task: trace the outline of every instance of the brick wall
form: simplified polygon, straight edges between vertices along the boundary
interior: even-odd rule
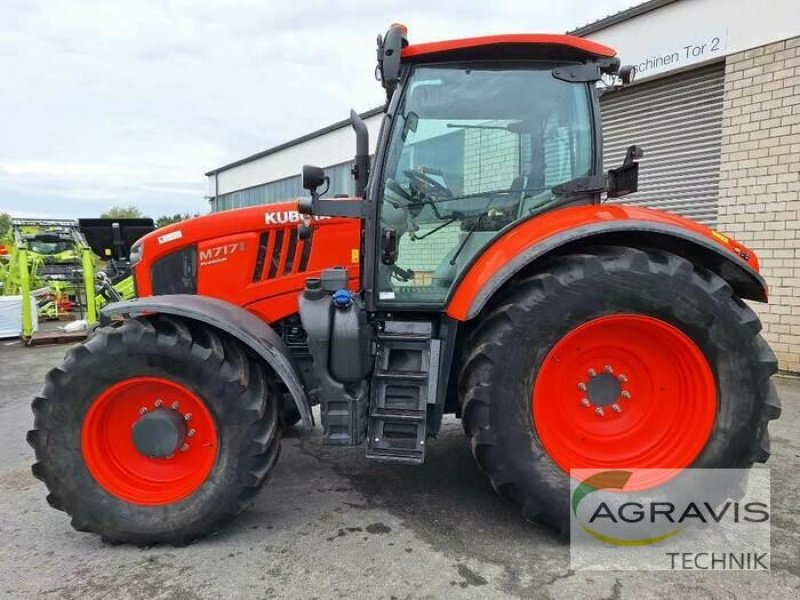
[[[729,56],[726,63],[718,229],[731,235],[754,250],[760,258],[763,273],[770,287],[770,305],[752,304],[762,318],[765,336],[778,357],[781,369],[800,373],[800,36],[791,39]]]
[[[516,134],[503,130],[475,129],[465,130],[464,167],[464,194],[509,188],[519,171],[519,140]],[[485,125],[492,125],[496,123],[488,121]]]
[[[457,222],[434,233],[430,232],[440,224],[423,225],[415,234],[420,235],[431,234],[423,239],[412,240],[408,234],[404,235],[400,238],[398,264],[404,268],[413,270],[421,274],[435,271],[449,251],[459,243],[460,227]],[[421,285],[415,281],[414,285]]]
[[[507,131],[469,129],[464,132],[464,194],[507,188],[510,187],[519,170],[519,159],[518,136]],[[421,240],[411,240],[409,235],[401,236],[398,265],[416,271],[419,277],[411,284],[424,285],[428,275],[436,269],[448,253],[460,243],[461,235],[460,223],[456,222]],[[416,235],[424,235],[442,223],[424,224]]]

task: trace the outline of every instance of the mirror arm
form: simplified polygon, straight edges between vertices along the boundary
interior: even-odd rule
[[[364,201],[360,198],[335,199],[325,198],[321,198],[313,192],[311,198],[302,198],[298,200],[298,211],[302,214],[306,214],[318,216],[338,217],[366,218],[366,207]]]
[[[365,198],[370,169],[369,152],[369,136],[367,127],[364,121],[356,111],[351,110],[350,115],[352,126],[355,132],[356,138],[356,151],[352,173],[355,180],[355,196]]]

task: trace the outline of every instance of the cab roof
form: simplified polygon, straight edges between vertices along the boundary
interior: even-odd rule
[[[410,45],[402,50],[402,61],[407,62],[429,62],[459,60],[547,59],[560,60],[584,60],[594,58],[613,58],[617,51],[607,46],[579,37],[561,34],[507,34],[451,40]]]

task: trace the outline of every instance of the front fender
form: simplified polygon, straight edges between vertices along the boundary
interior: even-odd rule
[[[623,246],[659,248],[677,253],[723,277],[740,297],[763,302],[767,301],[767,286],[760,274],[758,260],[752,251],[724,235],[705,226],[680,216],[641,207],[622,205],[590,205],[559,209],[519,222],[490,243],[463,273],[452,291],[447,307],[447,316],[462,321],[472,319],[479,313],[494,293],[516,274],[543,257],[567,246],[573,249],[594,245],[610,244]]]
[[[218,329],[239,340],[257,354],[271,367],[286,386],[296,405],[305,426],[311,428],[314,423],[306,395],[289,350],[283,340],[268,324],[241,307],[212,297],[180,294],[148,297],[110,304],[101,311],[104,318],[113,315],[127,315],[131,316],[158,313],[172,315],[198,321]]]

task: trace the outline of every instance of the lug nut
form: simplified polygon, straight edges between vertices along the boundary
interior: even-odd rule
[[[171,408],[174,410],[178,410],[179,406],[179,403],[176,401],[175,401],[171,404]]]
[[[189,448],[188,444],[184,443],[181,447],[180,449],[182,452],[186,452]]]
[[[604,368],[604,372],[607,373],[613,373],[613,368],[609,365],[605,365]]]
[[[588,407],[592,404],[591,403],[588,398],[583,398],[581,401],[581,405],[584,407]]]
[[[191,420],[192,419],[192,415],[191,413],[187,413],[184,415],[184,419],[187,421]]]
[[[587,387],[585,383],[582,382],[578,384],[578,390],[581,391],[586,391],[587,389]]]
[[[625,399],[630,399],[631,397],[631,395],[629,391],[626,390],[621,392],[621,397]]]
[[[618,381],[622,383],[624,383],[628,381],[627,375],[621,374],[618,377]]]
[[[620,406],[616,403],[613,403],[611,407],[613,411],[617,413],[621,413],[622,411]]]
[[[154,404],[155,407],[158,408],[162,406],[163,405],[163,401],[161,399],[157,399]]]
[[[589,377],[595,377],[597,374],[595,370],[591,368],[586,372],[588,373]]]
[[[139,414],[141,415],[145,415],[148,411],[146,407],[141,407],[139,410]]]
[[[599,416],[604,416],[604,411],[602,407],[597,407],[595,410],[595,414]]]
[[[196,433],[197,432],[193,429],[189,429],[187,432],[187,436],[189,437],[193,437]]]

